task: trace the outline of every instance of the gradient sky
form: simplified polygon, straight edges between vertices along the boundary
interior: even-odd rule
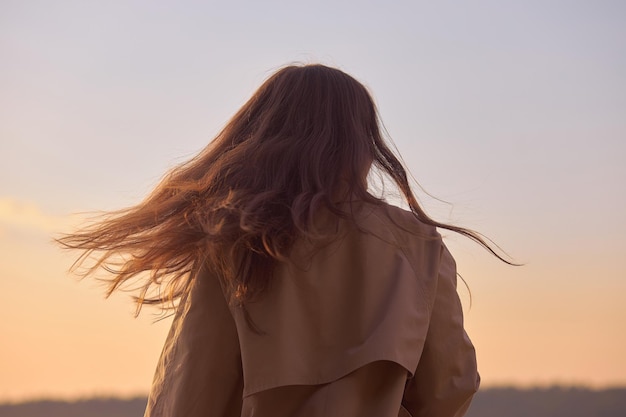
[[[125,293],[104,301],[101,288],[92,280],[79,282],[65,272],[74,258],[49,242],[54,233],[70,230],[81,217],[72,213],[121,208],[140,201],[167,169],[197,153],[271,72],[287,62],[320,62],[340,67],[367,85],[376,99],[385,125],[411,172],[426,191],[450,204],[422,195],[423,204],[435,218],[483,231],[524,267],[502,265],[477,246],[452,235],[448,241],[472,294],[460,286],[468,331],[476,346],[484,385],[583,384],[598,387],[626,384],[626,162],[626,3],[619,1],[389,1],[283,1],[194,2],[190,1],[0,1],[0,306],[0,401],[31,398],[146,393],[170,320],[160,320],[147,309],[139,319],[132,318],[133,306]]]

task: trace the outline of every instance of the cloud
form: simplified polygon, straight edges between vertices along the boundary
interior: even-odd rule
[[[50,215],[41,210],[38,206],[32,203],[20,201],[16,199],[8,197],[0,198],[0,233],[8,229],[16,229],[42,232],[48,234],[66,231],[77,223],[77,216],[58,216]]]

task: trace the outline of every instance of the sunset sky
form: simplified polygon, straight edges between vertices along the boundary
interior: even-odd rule
[[[471,294],[460,285],[468,332],[476,345],[483,386],[573,384],[600,387],[626,384],[626,2],[617,1],[353,1],[62,1],[0,0],[0,306],[0,401],[48,397],[74,398],[98,394],[146,394],[171,319],[158,321],[158,311],[148,309],[136,320],[128,293],[105,300],[96,280],[79,280],[66,272],[76,255],[62,251],[50,242],[60,232],[72,230],[89,211],[118,209],[138,202],[167,170],[202,149],[269,74],[289,62],[319,62],[341,68],[363,82],[373,93],[387,130],[416,180],[433,198],[416,188],[427,211],[437,219],[479,230],[493,240],[523,267],[504,266],[475,244],[445,233]]]

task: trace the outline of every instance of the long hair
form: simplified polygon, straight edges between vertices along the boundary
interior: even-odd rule
[[[108,281],[108,295],[146,272],[150,275],[138,280],[138,313],[143,304],[171,305],[186,289],[190,272],[200,264],[207,265],[219,276],[234,300],[242,305],[267,287],[276,263],[289,257],[289,251],[297,238],[316,236],[314,214],[323,208],[336,217],[350,218],[350,213],[341,202],[350,199],[381,205],[383,201],[368,192],[367,173],[372,165],[394,182],[417,219],[424,223],[459,233],[477,242],[503,261],[480,234],[467,229],[438,222],[430,218],[419,205],[411,189],[405,168],[384,141],[375,104],[364,86],[341,70],[321,65],[286,66],[267,79],[208,146],[194,158],[170,171],[148,197],[138,205],[112,213],[91,226],[57,239],[64,247],[83,250],[77,266],[87,259],[96,259],[86,270],[87,276],[101,267],[112,273]]]

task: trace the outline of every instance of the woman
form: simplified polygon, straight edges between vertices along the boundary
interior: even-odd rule
[[[79,262],[95,254],[97,261],[88,271],[103,267],[112,273],[109,294],[125,284],[139,281],[138,308],[147,303],[176,308],[176,315],[156,370],[145,417],[253,416],[463,416],[479,383],[474,349],[463,328],[462,311],[456,291],[456,267],[436,228],[443,228],[466,235],[494,253],[478,233],[432,220],[420,207],[411,190],[404,167],[382,140],[376,108],[365,87],[341,70],[318,65],[284,67],[268,79],[199,156],[171,171],[145,201],[60,240],[65,246],[85,251]],[[396,208],[369,193],[367,177],[372,167],[395,182],[411,211]]]

